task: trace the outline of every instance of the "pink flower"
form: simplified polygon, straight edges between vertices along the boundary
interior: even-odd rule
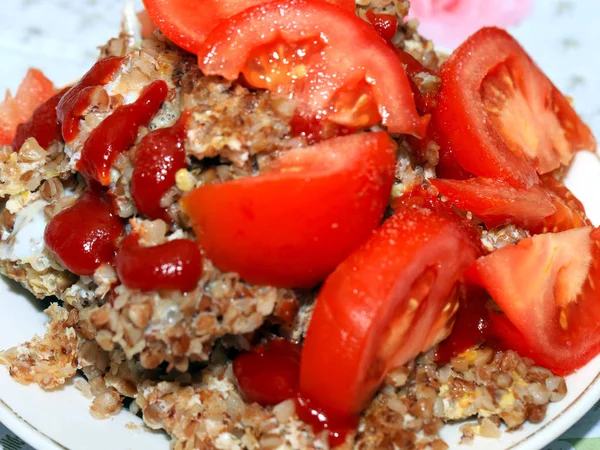
[[[464,41],[467,37],[482,27],[492,25],[505,28],[515,25],[529,14],[532,8],[532,0],[411,0],[411,9],[409,17],[418,19],[421,24],[419,30],[422,35],[434,41],[436,45],[449,48],[454,48]]]

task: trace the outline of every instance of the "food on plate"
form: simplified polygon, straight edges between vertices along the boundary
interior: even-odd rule
[[[174,449],[208,448],[375,449],[449,447],[439,436],[445,423],[461,421],[462,443],[543,420],[549,403],[561,401],[567,390],[564,377],[600,353],[598,304],[600,234],[561,179],[577,150],[596,150],[595,138],[568,101],[509,34],[493,27],[479,30],[445,60],[406,18],[409,2],[375,3],[315,0],[203,2],[145,0],[142,37],[124,31],[102,47],[97,63],[74,84],[59,91],[38,70],[31,70],[16,94],[0,104],[0,192],[6,203],[0,215],[0,273],[21,283],[38,298],[58,298],[46,312],[51,320],[46,335],[0,353],[0,360],[16,380],[54,390],[81,372],[75,383],[91,401],[90,413],[101,420],[119,412],[125,404],[151,428],[168,432]]]

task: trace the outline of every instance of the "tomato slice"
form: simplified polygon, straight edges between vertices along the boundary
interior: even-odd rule
[[[255,88],[264,88],[295,99],[297,114],[352,127],[364,127],[381,122],[391,131],[423,136],[429,117],[422,118],[418,115],[407,75],[395,52],[370,25],[353,14],[338,7],[319,0],[281,0],[248,9],[217,26],[206,40],[204,49],[198,53],[200,67],[206,75],[218,75],[234,80],[242,73],[246,81]]]
[[[469,211],[482,220],[488,228],[492,228],[511,223],[527,228],[540,226],[544,223],[544,219],[555,213],[556,209],[550,196],[544,189],[537,185],[533,186],[529,189],[515,188],[503,181],[484,178],[473,178],[468,180],[454,180],[434,179],[430,180],[443,196],[447,197],[454,205],[464,211]]]
[[[390,195],[396,159],[395,147],[385,132],[352,135],[332,139],[308,148],[294,150],[282,155],[270,172],[257,176],[198,188],[182,199],[182,206],[194,223],[195,229],[206,255],[222,270],[237,272],[247,281],[278,286],[311,286],[321,281],[356,247],[361,244],[380,223]]]
[[[478,260],[469,271],[469,277],[487,290],[522,336],[523,341],[536,362],[559,374],[566,374],[582,366],[600,352],[600,296],[595,286],[600,286],[600,229],[585,227],[559,233],[538,235],[521,241],[517,245],[504,247]]]
[[[10,145],[14,139],[18,125],[27,121],[31,116],[36,108],[57,93],[52,83],[39,69],[29,69],[24,79],[19,87],[15,96],[13,98],[8,91],[4,100],[0,105],[0,145]]]
[[[305,340],[301,360],[300,389],[338,415],[352,415],[360,412],[378,388],[386,372],[405,363],[446,337],[449,323],[458,307],[456,287],[464,271],[479,254],[470,237],[452,220],[429,209],[414,207],[400,208],[368,241],[337,267],[334,273],[328,277],[318,297]]]
[[[441,68],[442,85],[438,107],[435,114],[440,131],[449,143],[458,163],[469,172],[482,177],[503,179],[515,186],[529,187],[538,181],[536,171],[543,174],[569,163],[575,151],[583,149],[596,150],[596,142],[590,130],[581,120],[564,96],[541,71],[517,42],[506,32],[497,28],[484,28],[473,35],[452,54]]]
[[[176,0],[142,0],[148,12],[149,17],[167,37],[179,46],[188,51],[195,54],[199,52],[205,39],[216,25],[234,15],[239,13],[248,8],[268,2],[270,0],[206,0],[202,1]],[[355,12],[355,2],[348,0],[329,0],[334,4],[351,12]]]
[[[556,210],[554,214],[546,218],[542,224],[530,229],[532,233],[558,232],[580,227],[591,226],[591,221],[587,218],[583,204],[577,199],[565,185],[555,179],[550,173],[541,177],[541,185],[547,192]]]

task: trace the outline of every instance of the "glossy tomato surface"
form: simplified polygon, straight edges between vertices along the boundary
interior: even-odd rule
[[[441,194],[446,197],[455,205],[462,210],[472,212],[475,216],[483,221],[488,228],[504,225],[511,223],[528,228],[541,226],[546,218],[554,214],[556,210],[551,197],[542,187],[535,185],[528,189],[520,188],[515,188],[503,181],[484,178],[473,178],[466,180],[453,180],[435,179],[431,181]]]
[[[539,235],[522,240],[516,245],[507,246],[478,260],[469,271],[468,276],[487,290],[519,333],[508,333],[503,336],[509,346],[518,350],[524,348],[536,362],[558,374],[566,374],[584,365],[600,351],[600,293],[596,290],[600,283],[600,230],[589,227],[583,227],[559,233]]]
[[[323,280],[356,247],[361,244],[380,223],[388,201],[394,176],[396,148],[385,132],[352,135],[329,140],[308,148],[294,150],[283,154],[271,170],[261,175],[198,188],[182,199],[182,205],[194,224],[194,228],[207,255],[221,270],[237,272],[246,280],[254,283],[288,287],[311,286]]]
[[[380,227],[366,243],[348,257],[326,281],[318,297],[304,343],[301,363],[300,386],[301,391],[316,399],[330,411],[340,416],[358,414],[374,394],[387,372],[406,363],[447,336],[453,315],[458,307],[456,289],[464,271],[478,256],[479,252],[471,237],[453,220],[432,210],[418,207],[397,208],[397,212]]]
[[[539,181],[536,173],[546,173],[570,162],[575,151],[583,149],[595,150],[596,142],[591,132],[578,116],[568,101],[535,64],[520,45],[506,32],[497,28],[483,28],[470,37],[450,57],[443,65],[441,70],[442,86],[435,118],[441,133],[448,142],[457,161],[466,171],[482,177],[502,179],[516,186],[528,187]]]
[[[216,25],[234,15],[250,7],[270,2],[267,0],[206,0],[202,1],[178,0],[142,0],[147,9],[148,19],[142,14],[144,29],[148,30],[152,27],[148,22],[154,22],[159,29],[171,40],[179,46],[192,53],[198,53],[202,47],[202,44],[210,32]],[[330,2],[349,11],[354,11],[355,2],[347,0],[333,0]]]
[[[207,38],[204,48],[198,55],[200,68],[206,75],[219,75],[232,80],[243,74],[246,81],[253,87],[266,89],[294,99],[297,114],[356,128],[369,126],[381,121],[390,131],[423,136],[429,117],[421,118],[417,112],[408,77],[401,62],[387,42],[367,23],[360,19],[353,13],[319,0],[289,0],[273,2],[248,9],[217,26]]]

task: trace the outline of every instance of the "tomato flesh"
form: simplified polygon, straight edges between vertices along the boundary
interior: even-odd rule
[[[570,162],[575,151],[582,149],[595,150],[596,142],[590,130],[581,120],[565,98],[533,62],[520,45],[506,32],[497,28],[483,28],[472,36],[454,52],[441,68],[442,85],[438,106],[435,112],[435,120],[444,139],[448,141],[457,161],[466,171],[482,177],[504,180],[515,186],[529,187],[538,182],[537,172],[543,174]]]
[[[532,358],[538,363],[558,374],[566,374],[584,365],[600,351],[600,297],[596,287],[600,285],[600,229],[584,227],[558,233],[538,235],[521,241],[517,245],[504,247],[478,260],[469,271],[470,278],[487,290],[522,337],[522,342],[513,344],[527,348]]]
[[[449,323],[457,309],[456,287],[464,271],[475,259],[479,253],[468,234],[454,221],[429,209],[414,207],[402,207],[376,231],[366,243],[344,260],[327,279],[318,297],[305,340],[301,359],[300,390],[318,401],[335,416],[351,416],[359,413],[375,392],[388,371],[405,363],[437,343],[447,335]]]
[[[57,93],[51,81],[45,77],[43,73],[37,69],[30,69],[21,83],[14,97],[7,93],[3,102],[0,103],[0,145],[11,145],[16,134],[18,125],[28,121],[37,108]],[[12,147],[17,151],[20,147]]]
[[[291,0],[273,2],[248,9],[217,26],[209,35],[202,51],[198,53],[200,69],[207,75],[219,75],[229,79],[237,79],[240,73],[254,86],[268,89],[294,98],[298,113],[347,126],[365,127],[381,121],[392,132],[423,135],[429,118],[421,118],[417,113],[409,82],[403,66],[392,49],[371,26],[351,13],[319,0]]]
[[[393,182],[396,157],[395,147],[385,132],[352,135],[325,141],[308,148],[294,150],[283,154],[270,171],[261,175],[198,188],[182,199],[182,205],[194,224],[194,228],[207,255],[220,269],[239,273],[244,279],[254,283],[288,287],[311,286],[321,281],[357,246],[363,242],[380,223],[387,204]]]
[[[550,173],[541,177],[541,185],[549,196],[556,210],[554,214],[544,219],[543,223],[537,226],[529,228],[531,232],[536,234],[550,232],[558,232],[580,227],[591,226],[592,224],[586,215],[584,206],[570,191],[566,186],[554,178]]]
[[[149,20],[154,22],[167,37],[179,46],[188,51],[195,54],[201,51],[203,43],[212,29],[222,22],[248,8],[268,2],[270,0],[232,0],[228,1],[218,0],[210,0],[201,2],[184,0],[143,0],[149,16]],[[353,13],[355,9],[355,2],[348,0],[334,0],[330,2]]]
[[[464,211],[469,211],[482,220],[488,228],[492,228],[510,223],[516,224],[528,228],[540,226],[546,218],[555,213],[556,209],[550,197],[542,187],[536,185],[528,189],[515,188],[503,181],[481,178],[473,178],[466,181],[434,179],[430,182],[456,206]]]

